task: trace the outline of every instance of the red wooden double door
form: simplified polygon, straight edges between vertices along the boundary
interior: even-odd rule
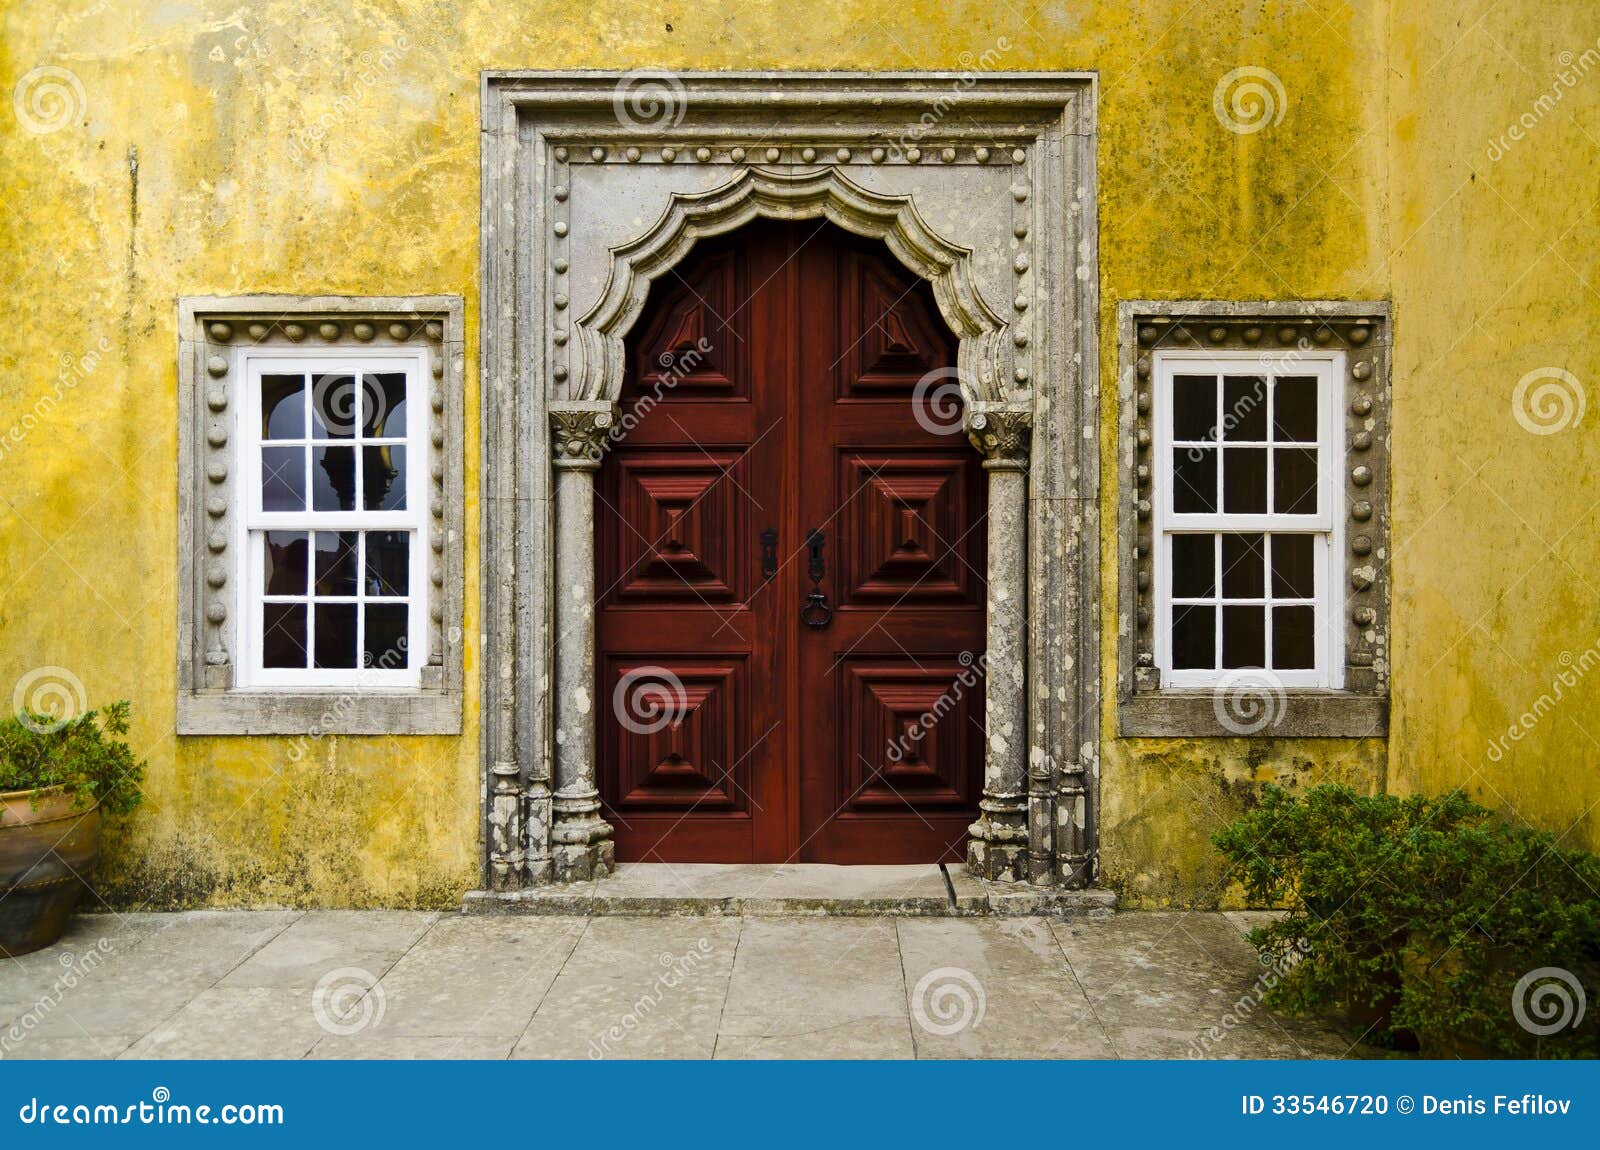
[[[919,380],[955,365],[956,341],[942,321],[928,287],[881,247],[818,221],[757,223],[700,246],[656,285],[632,336],[622,410],[626,434],[606,457],[597,480],[597,673],[601,792],[621,859],[646,861],[899,863],[958,860],[981,790],[983,752],[981,659],[984,640],[985,500],[980,459],[959,434],[952,411],[918,391]]]

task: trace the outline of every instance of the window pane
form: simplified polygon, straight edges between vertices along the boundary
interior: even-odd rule
[[[357,532],[315,532],[315,594],[319,596],[355,596],[357,592]]]
[[[305,481],[305,453],[302,447],[262,447],[261,485],[262,507],[263,511],[304,511],[306,506]]]
[[[403,437],[406,433],[406,377],[404,373],[389,373],[369,374],[365,376],[362,398],[362,437]]]
[[[300,375],[274,375],[263,375],[261,383],[262,417],[262,439],[303,439],[305,434],[304,377]]]
[[[363,666],[377,669],[400,670],[407,668],[407,606],[403,604],[370,604],[366,606]]]
[[[1216,436],[1217,410],[1216,377],[1180,375],[1173,378],[1173,436],[1175,440],[1214,440]]]
[[[1273,607],[1273,667],[1279,669],[1312,669],[1315,663],[1314,620],[1315,612],[1313,606],[1296,606]]]
[[[1272,563],[1272,594],[1278,598],[1313,598],[1315,593],[1314,560],[1314,541],[1312,535],[1272,535],[1271,545]]]
[[[1247,377],[1229,376],[1224,379],[1223,401],[1224,405],[1223,423],[1225,439],[1235,441],[1265,441],[1267,425],[1267,383],[1265,377]]]
[[[358,396],[354,375],[339,373],[324,373],[313,378],[311,394],[312,433],[316,439],[353,439],[358,416],[357,410]]]
[[[355,480],[355,448],[342,446],[312,447],[313,467],[312,511],[354,510],[356,506],[354,498]]]
[[[407,594],[409,578],[409,548],[410,534],[406,532],[368,532],[366,536],[366,563],[365,594],[372,597],[403,596]]]
[[[366,446],[362,448],[363,460],[364,507],[368,510],[402,510],[406,509],[405,470],[406,447],[398,445],[383,446]]]
[[[1180,534],[1171,536],[1172,595],[1182,598],[1197,598],[1210,597],[1215,594],[1215,537],[1210,534],[1196,535]]]
[[[1173,610],[1172,663],[1174,669],[1210,669],[1215,667],[1215,608],[1210,606],[1175,606]]]
[[[356,617],[357,605],[352,603],[317,603],[315,614],[314,660],[316,668],[352,668],[357,666]]]
[[[1224,470],[1224,513],[1265,513],[1267,509],[1267,448],[1232,448],[1225,451]]]
[[[263,605],[262,665],[266,668],[289,668],[304,669],[307,661],[306,632],[306,605],[297,603],[283,604],[267,603]]]
[[[1258,606],[1224,606],[1223,611],[1223,652],[1222,667],[1227,668],[1260,667],[1265,666],[1265,608]]]
[[[263,586],[267,595],[306,595],[307,575],[308,535],[304,532],[279,532],[266,532],[264,539],[264,573]]]
[[[1217,450],[1202,448],[1173,448],[1173,478],[1172,509],[1174,513],[1211,513],[1216,511]]]
[[[1274,512],[1281,514],[1315,514],[1317,510],[1317,453],[1316,449],[1282,448],[1274,451]]]
[[[1222,538],[1223,598],[1262,598],[1265,593],[1265,550],[1264,536],[1260,534],[1224,534]]]
[[[1273,416],[1274,438],[1281,441],[1314,442],[1318,439],[1317,396],[1317,382],[1315,377],[1286,376],[1276,379],[1273,397]]]

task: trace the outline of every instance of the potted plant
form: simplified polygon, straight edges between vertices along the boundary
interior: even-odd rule
[[[0,722],[0,956],[15,956],[55,943],[85,888],[85,878],[98,858],[98,839],[102,813],[125,814],[141,803],[144,766],[121,737],[128,732],[129,703],[120,701],[65,721],[25,711]]]

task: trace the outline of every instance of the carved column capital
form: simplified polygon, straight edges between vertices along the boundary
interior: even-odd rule
[[[618,410],[616,405],[608,401],[564,401],[551,403],[549,410],[552,435],[552,464],[559,470],[596,470],[608,447],[613,429],[617,426]]]
[[[1027,468],[1033,421],[1033,414],[1030,407],[1019,405],[992,406],[974,405],[967,418],[966,429],[971,444],[985,457],[984,467],[989,470],[1023,470]]]

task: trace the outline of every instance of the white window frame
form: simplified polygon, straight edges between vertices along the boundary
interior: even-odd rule
[[[242,384],[240,402],[233,405],[233,433],[239,446],[240,513],[235,519],[235,545],[245,561],[243,576],[236,581],[235,616],[242,624],[237,635],[237,690],[417,690],[429,657],[429,582],[426,562],[428,531],[427,487],[429,450],[424,413],[429,386],[428,351],[420,348],[360,348],[342,349],[274,347],[238,350],[237,370]],[[404,438],[407,508],[402,511],[320,511],[268,512],[261,509],[261,447],[274,443],[261,436],[261,378],[268,373],[356,374],[396,371],[406,372],[407,428]],[[409,550],[406,666],[402,668],[263,668],[261,639],[264,610],[264,533],[268,531],[324,532],[405,531],[413,535]],[[314,650],[314,583],[308,571],[308,652]],[[365,575],[364,565],[357,568],[358,597],[333,601],[360,602]],[[357,610],[357,652],[361,649],[365,611]],[[308,422],[305,443],[312,441]]]
[[[1315,666],[1311,669],[1257,670],[1283,688],[1338,690],[1344,686],[1343,629],[1344,483],[1343,415],[1345,408],[1346,353],[1342,350],[1248,353],[1164,348],[1154,353],[1152,516],[1155,594],[1154,656],[1164,690],[1212,690],[1251,669],[1234,668],[1173,670],[1171,636],[1173,605],[1170,537],[1183,533],[1308,533],[1314,535]],[[1312,515],[1222,513],[1180,514],[1173,512],[1173,379],[1177,374],[1288,375],[1313,376],[1318,380],[1318,507]],[[1217,586],[1216,661],[1221,663],[1221,586]],[[1267,611],[1266,656],[1271,659],[1271,610]],[[1273,452],[1268,450],[1267,486],[1270,493],[1273,483]],[[1218,388],[1218,427],[1222,427],[1224,391]],[[1270,568],[1262,604],[1272,604]],[[1266,417],[1271,434],[1271,396]],[[1219,490],[1223,470],[1219,444]],[[1217,578],[1222,574],[1218,555]]]

